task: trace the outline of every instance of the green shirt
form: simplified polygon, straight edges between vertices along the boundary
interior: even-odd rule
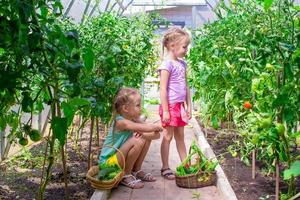
[[[116,131],[115,129],[113,133],[113,127],[115,126],[115,122],[119,120],[123,120],[124,119],[122,116],[118,115],[110,128],[103,145],[100,156],[99,157],[99,162],[101,163],[105,163],[108,158],[109,158],[116,153],[116,150],[112,148],[108,147],[107,147],[104,145],[112,146],[118,149],[131,137],[132,137],[133,133],[133,132],[128,130],[120,131]]]

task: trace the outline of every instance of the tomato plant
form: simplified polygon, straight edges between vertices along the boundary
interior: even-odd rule
[[[194,99],[198,99],[205,104],[204,115],[227,121],[233,120],[239,130],[242,140],[236,143],[241,146],[241,157],[246,163],[252,150],[257,149],[258,153],[257,157],[272,171],[277,160],[288,166],[296,159],[295,152],[289,149],[294,140],[292,136],[300,118],[299,101],[300,90],[296,89],[300,87],[299,60],[300,62],[299,43],[300,39],[299,34],[299,8],[290,1],[281,0],[267,1],[262,0],[258,1],[251,0],[247,1],[240,0],[232,2],[232,7],[221,7],[226,14],[222,16],[218,15],[220,19],[214,22],[194,31],[194,45],[189,54],[189,59],[192,69],[190,82],[196,90]],[[248,103],[244,105],[246,109],[242,109],[241,104],[246,103],[243,99],[248,99],[253,103],[251,111]],[[290,188],[288,194],[290,198],[294,192],[292,180],[289,184]]]
[[[95,117],[101,117],[104,123],[108,122],[112,114],[111,109],[112,97],[122,85],[138,87],[150,66],[155,62],[152,43],[153,31],[155,27],[152,23],[152,18],[145,15],[131,18],[121,17],[105,13],[90,20],[86,20],[83,24],[77,25],[70,21],[63,21],[59,18],[62,11],[61,1],[51,0],[27,1],[5,0],[0,2],[0,82],[0,130],[4,130],[9,125],[12,129],[9,137],[13,141],[16,137],[21,145],[27,145],[29,137],[32,141],[38,141],[41,137],[39,132],[31,128],[33,115],[42,112],[45,106],[49,106],[51,111],[51,132],[47,138],[48,146],[45,160],[47,164],[40,188],[40,198],[42,199],[51,174],[51,169],[57,156],[54,147],[55,141],[58,140],[61,147],[61,153],[64,169],[66,169],[63,146],[66,142],[66,135],[76,113],[80,113],[84,118]],[[27,113],[31,116],[28,122],[22,123],[20,119],[23,113]],[[18,105],[17,111],[13,111],[11,106]]]

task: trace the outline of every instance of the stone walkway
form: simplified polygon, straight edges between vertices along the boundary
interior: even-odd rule
[[[222,200],[219,194],[216,186],[211,186],[202,188],[194,189],[186,189],[176,186],[175,181],[166,180],[160,176],[161,163],[160,150],[161,139],[152,142],[150,149],[147,155],[143,164],[142,169],[146,172],[151,172],[158,180],[154,182],[145,182],[144,188],[134,190],[127,187],[121,185],[116,189],[112,190],[109,200],[193,200]],[[173,140],[170,149],[170,165],[171,169],[175,170],[180,161],[179,157],[174,139]],[[195,138],[192,126],[187,126],[185,129],[185,140],[187,148],[190,146],[192,139]],[[149,106],[148,109],[150,115],[147,121],[153,122],[159,119],[159,116],[157,115],[158,107],[156,106]]]

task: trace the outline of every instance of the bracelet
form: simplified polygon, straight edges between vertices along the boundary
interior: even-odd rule
[[[169,111],[163,111],[163,113],[169,113]]]

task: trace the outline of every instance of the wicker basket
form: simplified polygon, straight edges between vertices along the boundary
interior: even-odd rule
[[[176,185],[180,187],[187,188],[197,188],[204,187],[212,185],[215,185],[217,179],[216,172],[215,172],[210,173],[212,174],[206,175],[201,172],[200,172],[196,174],[191,174],[183,176],[181,176],[175,175]],[[204,180],[202,180],[203,176],[209,176]]]
[[[197,173],[193,174],[189,174],[182,176],[178,176],[175,172],[175,177],[176,185],[180,187],[187,188],[197,188],[204,187],[212,185],[215,185],[217,178],[216,172],[215,171],[211,172],[203,172],[199,170]],[[195,155],[196,164],[198,165],[199,164],[201,160],[201,156],[205,156],[204,155],[200,155],[200,153],[193,153],[192,155]],[[189,159],[188,162],[191,167],[191,159]],[[189,149],[189,155],[191,155],[191,147]]]
[[[125,158],[122,152],[118,149],[112,146],[106,146],[104,147],[109,147],[114,149],[119,152],[122,158],[124,165],[123,163],[123,168],[113,179],[109,180],[98,180],[98,179],[94,177],[97,176],[99,172],[99,166],[92,166],[88,171],[86,175],[86,179],[90,182],[91,186],[97,189],[111,189],[117,186],[122,179],[125,173],[124,174],[125,164]],[[102,148],[98,148],[91,154],[90,165],[90,166],[92,165],[93,155],[101,149]]]

